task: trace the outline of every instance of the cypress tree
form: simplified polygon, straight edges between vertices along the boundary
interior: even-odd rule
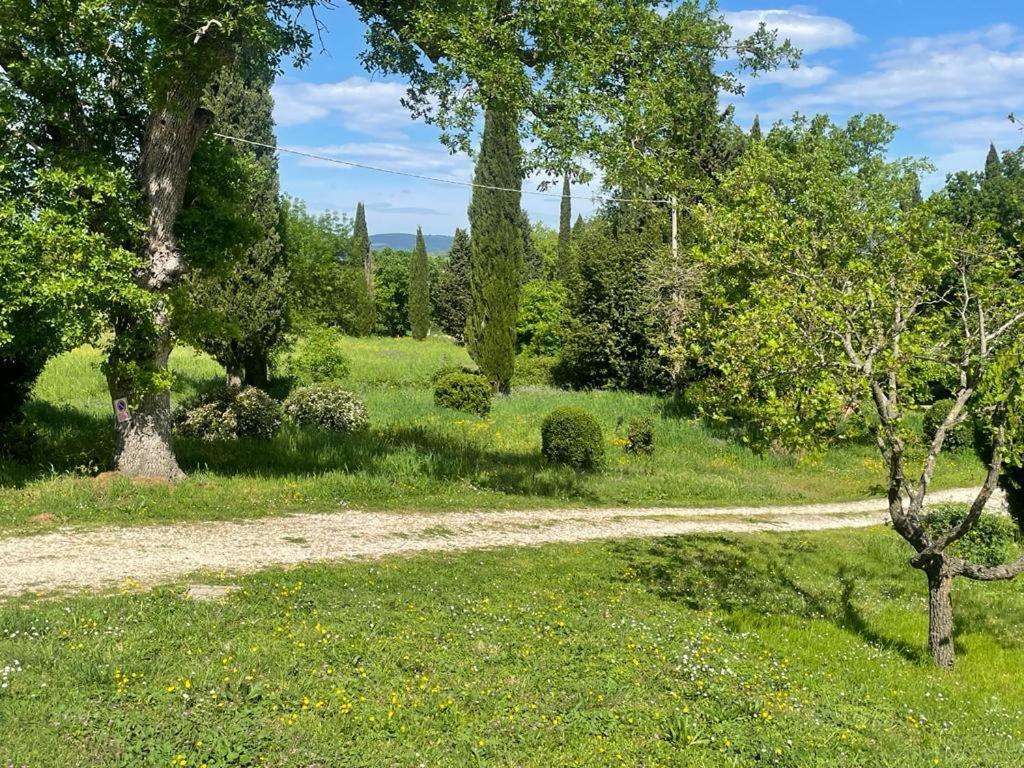
[[[516,330],[523,257],[523,238],[521,230],[521,190],[523,171],[516,113],[503,105],[493,102],[486,108],[483,138],[474,178],[476,184],[469,209],[471,229],[471,307],[466,330],[468,351],[498,392],[509,392],[515,361]]]
[[[354,225],[352,247],[352,266],[362,269],[365,285],[365,295],[359,306],[355,308],[354,319],[355,331],[357,335],[364,336],[371,334],[375,324],[374,279],[374,264],[363,202],[358,202]]]
[[[523,242],[523,266],[521,280],[524,284],[532,280],[544,278],[544,260],[543,255],[534,243],[531,222],[527,211],[524,207],[521,211],[521,227]]]
[[[461,341],[464,337],[471,299],[470,291],[471,253],[470,238],[464,229],[456,229],[446,265],[435,292],[435,319],[438,326],[443,332]]]
[[[755,117],[750,130],[749,136],[752,141],[757,142],[762,141],[763,135],[759,120],[759,115],[755,115]]]
[[[258,231],[256,238],[229,270],[207,272],[199,268],[189,277],[189,292],[194,312],[209,319],[191,340],[218,360],[226,368],[229,384],[266,385],[270,355],[281,342],[288,323],[288,275],[281,241],[279,186],[276,155],[273,149],[235,144],[234,150],[254,161],[256,193],[251,201],[252,223]],[[247,61],[236,66],[225,67],[217,78],[217,88],[210,90],[207,100],[217,118],[216,131],[269,145],[276,145],[270,91],[274,74],[268,65],[259,70]]]
[[[997,178],[1002,175],[1002,162],[999,154],[993,143],[991,143],[986,160],[985,167],[985,175],[986,179],[990,179]]]
[[[412,337],[417,340],[422,340],[426,338],[429,330],[430,320],[429,268],[427,252],[421,226],[417,231],[416,245],[411,258],[409,273],[408,306],[409,319]]]
[[[564,285],[568,285],[572,273],[571,232],[571,211],[570,182],[567,174],[563,180],[563,186],[560,211],[560,224],[557,251],[557,277]]]

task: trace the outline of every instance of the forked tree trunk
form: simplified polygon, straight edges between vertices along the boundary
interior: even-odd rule
[[[139,183],[148,216],[148,227],[140,250],[144,265],[138,277],[138,284],[154,294],[153,314],[147,320],[150,343],[140,344],[137,338],[114,339],[119,363],[133,363],[158,373],[166,371],[172,344],[166,294],[178,281],[185,267],[174,233],[175,223],[183,201],[192,158],[200,136],[212,121],[212,113],[199,107],[203,85],[183,79],[169,90],[161,107],[154,109],[143,139],[139,170]],[[169,391],[143,394],[127,422],[120,426],[115,469],[129,476],[177,479],[184,476],[175,459],[171,442],[171,416]],[[124,397],[131,389],[131,383],[124,380],[125,371],[112,371],[108,381],[112,397]],[[140,324],[128,323],[127,328],[138,333]]]
[[[929,589],[929,650],[935,663],[942,668],[951,668],[955,661],[955,652],[953,636],[952,578],[945,566],[939,566],[927,570]]]

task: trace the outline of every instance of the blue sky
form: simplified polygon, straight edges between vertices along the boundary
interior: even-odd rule
[[[746,127],[757,112],[764,126],[799,111],[809,114],[826,111],[839,121],[854,113],[881,111],[901,126],[894,153],[928,157],[938,170],[924,182],[927,190],[940,186],[947,172],[981,167],[990,140],[1002,149],[1020,145],[1021,135],[1005,118],[1012,110],[1024,111],[1024,2],[1005,0],[830,0],[809,6],[750,1],[721,3],[723,13],[737,32],[752,31],[761,19],[792,39],[806,53],[799,70],[778,72],[750,82],[745,96],[735,101],[738,121]],[[434,128],[414,122],[398,102],[405,88],[399,80],[368,76],[359,63],[363,28],[346,3],[324,14],[326,53],[317,53],[306,69],[285,71],[273,89],[279,145],[351,161],[442,178],[470,181],[473,169],[468,157],[451,155],[440,145]],[[284,192],[305,199],[313,211],[332,209],[351,213],[359,200],[365,202],[370,232],[414,231],[420,224],[427,234],[449,234],[466,223],[469,188],[423,182],[281,155],[281,181]],[[553,226],[558,220],[558,200],[524,195],[524,205],[533,217]],[[576,201],[575,208],[586,215],[594,207],[586,201]]]

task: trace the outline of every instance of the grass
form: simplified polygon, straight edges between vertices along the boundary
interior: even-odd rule
[[[634,766],[1009,767],[1024,763],[1024,710],[1020,696],[1024,596],[1019,585],[956,583],[958,666],[951,674],[930,667],[924,646],[927,615],[923,577],[906,566],[906,549],[891,531],[880,528],[854,532],[683,538],[438,555],[260,573],[235,582],[241,588],[221,602],[193,602],[180,587],[51,601],[17,600],[0,605],[0,765],[181,766]]]
[[[250,517],[297,511],[333,511],[349,507],[410,510],[527,508],[547,506],[650,505],[725,506],[837,501],[878,495],[885,474],[874,446],[848,445],[813,461],[780,454],[757,456],[728,436],[707,430],[699,421],[670,416],[662,398],[618,392],[567,392],[541,387],[524,387],[497,401],[489,418],[479,418],[435,407],[428,377],[441,366],[469,364],[464,349],[444,340],[352,339],[345,341],[353,372],[345,384],[365,399],[372,423],[364,435],[342,436],[288,427],[270,442],[207,443],[179,440],[175,449],[190,478],[172,488],[93,479],[91,475],[109,468],[114,437],[111,409],[96,350],[83,347],[52,360],[38,382],[28,414],[41,434],[37,451],[27,462],[0,461],[0,529],[25,528],[34,517],[55,524],[127,523]],[[593,412],[604,426],[609,460],[606,471],[591,476],[545,465],[540,455],[540,421],[559,405],[575,405]],[[178,403],[223,373],[214,361],[185,347],[176,349],[170,362],[176,378],[172,397]],[[653,457],[632,457],[623,452],[624,424],[634,414],[655,420],[657,449]],[[968,452],[950,455],[941,465],[935,487],[969,486],[981,481],[977,461]]]

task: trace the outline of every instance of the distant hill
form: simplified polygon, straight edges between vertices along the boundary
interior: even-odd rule
[[[375,250],[386,248],[411,251],[415,246],[416,235],[411,233],[386,233],[371,235],[371,248]],[[453,237],[445,235],[423,235],[428,253],[448,253],[453,241]]]

